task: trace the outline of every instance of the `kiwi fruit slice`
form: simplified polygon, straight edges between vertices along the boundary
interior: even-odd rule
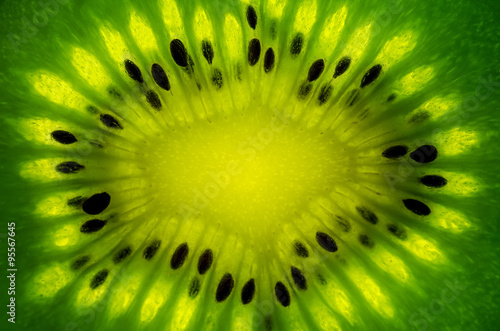
[[[1,2],[1,116],[2,233],[15,233],[15,296],[15,327],[32,330],[428,330],[490,330],[498,325],[499,270],[498,249],[499,75],[498,1],[414,1],[240,0],[81,1],[51,0]],[[4,277],[3,298],[12,282]],[[2,250],[8,248],[6,235],[2,237]],[[14,326],[4,315],[1,325]]]

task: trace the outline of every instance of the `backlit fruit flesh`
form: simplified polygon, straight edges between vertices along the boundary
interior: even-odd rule
[[[494,330],[498,328],[499,266],[498,160],[500,65],[497,2],[409,1],[236,1],[48,1],[4,1],[1,5],[0,84],[0,121],[2,250],[16,253],[1,260],[9,278],[3,277],[3,302],[9,305],[1,329],[47,330]]]

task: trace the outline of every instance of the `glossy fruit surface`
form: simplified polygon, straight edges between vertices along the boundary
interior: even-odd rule
[[[1,4],[0,101],[1,206],[3,223],[2,250],[16,253],[2,266],[16,277],[4,279],[7,303],[15,296],[15,324],[22,329],[101,330],[494,330],[498,324],[499,150],[498,142],[500,94],[498,4],[491,2],[420,1],[415,3],[392,1],[206,1],[55,1],[6,1]],[[13,327],[6,317],[1,324]]]

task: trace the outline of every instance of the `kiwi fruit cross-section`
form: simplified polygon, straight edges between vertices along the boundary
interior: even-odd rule
[[[499,123],[500,69],[498,17],[500,6],[496,1],[439,1],[219,0],[97,1],[43,0],[1,2],[0,91],[0,128],[2,233],[15,232],[15,295],[6,295],[11,281],[3,276],[2,303],[15,298],[15,326],[3,312],[2,326],[30,330],[491,330],[498,326],[499,292]],[[2,251],[7,253],[7,234],[0,237]],[[10,268],[2,252],[2,273]]]

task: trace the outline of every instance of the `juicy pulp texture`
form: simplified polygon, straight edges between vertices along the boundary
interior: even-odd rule
[[[142,3],[52,2],[52,6],[3,4],[8,42],[1,45],[2,120],[2,202],[8,222],[16,222],[18,323],[29,328],[131,329],[256,330],[493,329],[497,320],[498,270],[498,151],[498,38],[488,4],[369,2],[362,5],[349,1],[162,1]]]

